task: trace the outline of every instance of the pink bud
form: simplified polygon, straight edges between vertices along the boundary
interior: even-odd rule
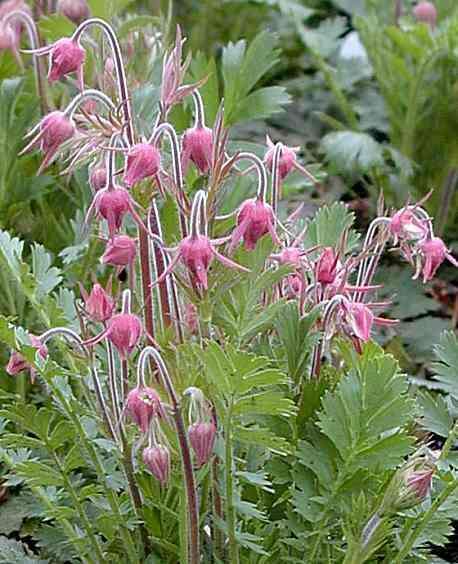
[[[7,49],[17,50],[19,46],[21,33],[24,25],[18,20],[11,21],[5,25],[1,20],[5,18],[9,14],[15,11],[20,11],[31,15],[31,10],[23,0],[8,0],[0,3],[0,50]]]
[[[279,240],[275,230],[275,219],[273,211],[270,205],[257,198],[247,200],[240,206],[237,218],[237,226],[232,235],[231,240],[230,248],[234,249],[238,242],[242,239],[247,250],[254,250],[257,242],[261,237],[269,232],[275,244],[279,244]]]
[[[422,22],[428,24],[433,28],[436,26],[437,18],[437,11],[435,6],[432,2],[424,1],[416,5],[413,11],[414,16],[417,22]]]
[[[89,183],[92,190],[96,192],[106,187],[107,182],[107,178],[106,167],[102,166],[92,168],[89,177]]]
[[[56,81],[73,72],[78,72],[81,70],[85,57],[85,51],[77,42],[70,38],[62,38],[54,44],[50,53],[50,64],[48,74],[48,78],[50,82]]]
[[[33,373],[33,368],[23,356],[19,352],[13,351],[11,355],[8,363],[5,369],[8,374],[14,376],[25,370],[30,369]],[[46,346],[42,344],[40,340],[37,336],[30,334],[29,337],[31,342],[31,346],[35,348],[42,359],[46,358],[48,354],[48,350]]]
[[[45,162],[49,163],[52,158],[62,144],[72,138],[75,132],[75,127],[71,120],[62,112],[58,111],[54,111],[43,118],[40,127],[40,147],[43,152],[45,158]]]
[[[108,223],[109,234],[112,238],[116,232],[121,226],[124,216],[131,208],[131,201],[129,193],[125,189],[118,187],[111,187],[100,191],[95,195],[96,200],[95,205],[97,213],[101,215]]]
[[[211,422],[198,422],[189,426],[188,431],[189,440],[196,457],[197,466],[200,467],[208,462],[212,454],[216,437],[216,426]]]
[[[396,238],[407,240],[418,240],[424,238],[428,231],[426,224],[420,220],[414,212],[415,211],[405,208],[395,213],[393,217],[391,218],[389,226],[391,232],[394,236]]]
[[[193,237],[191,236],[186,237],[180,244],[179,251],[182,260],[184,264],[197,284],[206,289],[208,288],[208,281],[207,276],[208,270],[213,259],[213,251],[211,243],[208,237],[201,235]]]
[[[108,241],[105,252],[101,258],[102,263],[117,266],[126,266],[130,264],[135,260],[136,254],[136,241],[128,236],[124,235],[116,235]]]
[[[92,289],[90,294],[85,301],[85,307],[89,316],[93,321],[100,322],[105,322],[112,316],[114,308],[114,301],[102,287],[100,284],[95,284]]]
[[[165,486],[169,479],[170,475],[170,453],[168,448],[161,445],[157,445],[143,449],[143,461],[153,475],[160,482],[161,486]]]
[[[142,335],[142,324],[139,318],[135,315],[128,313],[120,313],[110,318],[108,322],[108,327],[106,336],[117,349],[121,359],[126,360],[131,354],[137,345]]]
[[[324,284],[331,284],[335,282],[337,274],[337,269],[339,265],[339,261],[337,255],[332,247],[326,247],[321,254],[315,266],[315,277],[317,282]]]
[[[157,148],[150,144],[146,143],[140,143],[133,146],[128,152],[127,157],[126,170],[124,176],[124,181],[127,187],[131,187],[143,179],[154,176],[159,172],[161,161],[161,157]]]
[[[290,147],[283,145],[281,155],[279,158],[278,166],[278,170],[281,181],[291,172],[295,165],[297,160],[296,153],[298,149]],[[267,138],[268,149],[264,157],[264,161],[270,172],[272,171],[274,154],[275,152],[275,146],[269,138]]]
[[[126,400],[126,408],[127,412],[143,433],[147,433],[149,429],[151,421],[154,416],[159,416],[163,417],[164,413],[160,397],[154,389],[147,387],[137,387],[130,391]]]
[[[278,255],[274,255],[277,259],[280,264],[285,265],[289,265],[299,267],[301,266],[301,258],[303,254],[302,250],[297,247],[285,247]]]
[[[210,128],[203,126],[196,126],[189,129],[184,133],[182,143],[183,147],[182,160],[184,170],[186,170],[190,159],[202,174],[206,174],[211,166],[213,145],[213,134]]]
[[[372,327],[375,320],[373,313],[366,305],[358,302],[353,302],[346,300],[343,305],[344,318],[350,330],[351,335],[365,342],[370,339]]]
[[[434,467],[427,469],[421,469],[408,473],[406,477],[406,485],[410,490],[417,498],[419,502],[423,501],[427,496],[431,488],[434,471]]]
[[[90,12],[88,4],[86,0],[58,0],[57,7],[57,11],[69,19],[77,25],[90,16]]]
[[[12,50],[17,49],[20,39],[20,34],[17,34],[15,30],[11,24],[5,24],[0,19],[0,50],[4,50],[8,49]]]
[[[440,266],[447,256],[447,249],[445,243],[438,237],[434,237],[431,239],[427,240],[420,245],[420,249],[422,254],[423,260],[422,274],[424,283],[425,283],[432,279]]]

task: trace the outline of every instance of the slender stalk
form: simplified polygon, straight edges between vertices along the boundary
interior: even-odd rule
[[[213,460],[211,471],[212,485],[213,517],[214,516],[212,524],[212,537],[215,556],[222,560],[223,556],[222,555],[223,539],[220,531],[215,522],[223,519],[223,513],[222,502],[219,490],[218,480],[219,470],[218,468],[219,464],[219,459],[215,456]]]
[[[446,226],[448,215],[453,199],[455,193],[458,180],[458,169],[453,169],[448,174],[442,188],[436,222],[436,231],[438,236],[442,236]]]
[[[236,515],[233,499],[233,457],[232,434],[232,403],[228,410],[225,422],[225,475],[226,497],[226,517],[228,534],[229,552],[229,564],[240,564],[238,545],[236,537]]]

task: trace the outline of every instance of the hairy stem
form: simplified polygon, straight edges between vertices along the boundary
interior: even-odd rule
[[[239,553],[236,535],[236,516],[234,504],[233,479],[233,457],[232,434],[232,404],[228,410],[225,423],[225,475],[226,497],[226,517],[228,533],[229,553],[229,564],[239,564]]]

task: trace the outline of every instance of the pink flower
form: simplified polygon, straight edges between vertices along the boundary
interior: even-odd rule
[[[13,51],[17,49],[19,42],[20,38],[11,24],[5,24],[0,19],[0,50],[5,50],[9,49]]]
[[[111,318],[114,310],[114,302],[110,295],[105,291],[101,285],[97,283],[93,287],[89,295],[84,296],[85,306],[87,313],[92,320],[98,322],[104,322]]]
[[[63,38],[54,43],[50,51],[50,62],[48,74],[48,78],[50,82],[60,80],[67,75],[74,72],[81,73],[83,64],[85,59],[85,51],[77,42],[70,38]]]
[[[333,284],[336,280],[337,274],[337,270],[339,266],[339,260],[337,255],[332,247],[326,247],[321,254],[315,266],[315,275],[316,281],[322,284]]]
[[[213,422],[197,422],[189,426],[188,431],[189,440],[196,457],[196,463],[199,468],[208,462],[212,454],[216,437],[216,428]]]
[[[419,502],[423,501],[427,496],[431,488],[434,471],[434,467],[427,469],[421,469],[413,471],[407,474],[406,479],[406,484],[410,490],[417,498]]]
[[[436,272],[445,259],[447,259],[456,267],[458,263],[449,252],[444,242],[438,237],[434,237],[421,243],[419,247],[420,253],[420,260],[415,277],[419,276],[420,268],[423,276],[423,282],[426,283],[434,277]]]
[[[117,266],[126,266],[130,264],[135,260],[136,254],[136,241],[128,236],[124,235],[116,235],[108,241],[105,252],[101,259],[102,263]]]
[[[124,188],[111,186],[97,192],[94,203],[97,214],[103,217],[107,222],[110,237],[113,237],[116,232],[121,227],[124,216],[132,209],[132,204],[130,194]]]
[[[257,241],[266,234],[269,233],[272,239],[275,244],[281,244],[275,230],[275,218],[274,213],[270,205],[257,198],[245,200],[240,207],[237,216],[237,225],[232,234],[230,246],[230,252],[232,252],[242,238],[247,250],[254,250],[256,246]]]
[[[34,372],[33,368],[27,360],[19,352],[15,351],[11,355],[8,363],[5,369],[9,375],[14,376],[25,370],[30,370],[33,377]],[[40,340],[37,336],[30,334],[29,336],[31,344],[37,351],[39,355],[42,359],[46,358],[48,354],[48,350],[46,346],[42,344]]]
[[[423,239],[428,234],[428,229],[424,221],[421,221],[417,216],[414,211],[408,208],[403,208],[395,213],[390,221],[389,228],[395,239],[395,245],[398,239],[410,241],[414,240],[415,241]]]
[[[170,474],[170,453],[167,447],[160,445],[148,447],[143,450],[143,461],[153,475],[160,482],[161,486],[165,486],[169,480]]]
[[[124,176],[124,181],[127,187],[131,187],[145,178],[156,176],[160,169],[161,157],[157,148],[148,143],[140,143],[133,146],[129,151],[127,155],[126,170]]]
[[[158,416],[164,417],[164,412],[160,397],[154,389],[147,387],[136,387],[128,393],[126,401],[126,409],[131,418],[138,426],[143,433],[147,433],[149,430],[151,421],[153,417]]]
[[[360,302],[351,301],[347,299],[343,299],[341,303],[341,313],[344,324],[344,330],[348,333],[350,337],[355,337],[361,341],[365,342],[370,341],[373,325],[381,325],[390,326],[398,323],[398,321],[375,316],[368,305]]]
[[[73,22],[77,25],[90,16],[90,12],[88,4],[86,0],[58,0],[57,7],[57,11],[62,14]]]
[[[31,131],[29,135],[34,134],[38,128],[38,133],[26,147],[19,154],[23,154],[38,145],[43,153],[44,157],[43,161],[38,172],[39,173],[45,169],[53,160],[60,146],[64,143],[72,138],[75,132],[75,127],[72,121],[62,111],[54,111],[44,117],[38,125]]]
[[[107,181],[107,174],[105,166],[100,166],[92,168],[89,177],[89,183],[92,190],[96,192],[106,187]]]
[[[298,246],[290,246],[282,249],[280,253],[271,255],[271,259],[275,260],[283,265],[290,265],[295,267],[296,271],[292,274],[288,275],[284,283],[286,295],[292,299],[302,294],[305,286],[305,279],[303,271],[302,259],[305,253]]]
[[[183,144],[182,161],[183,170],[186,171],[188,165],[190,160],[196,165],[201,174],[206,174],[211,166],[213,145],[213,134],[210,128],[203,126],[194,126],[186,131],[183,136],[182,146]]]
[[[135,315],[128,313],[121,313],[109,318],[107,329],[102,335],[110,340],[117,349],[121,359],[125,360],[130,356],[140,340],[143,331],[141,320]]]
[[[280,180],[284,180],[297,164],[297,159],[296,154],[300,147],[288,147],[282,144],[282,150],[278,165]],[[264,161],[269,170],[272,171],[273,161],[275,149],[275,145],[267,135],[267,143],[268,149],[264,157]]]
[[[423,1],[416,5],[413,11],[414,16],[417,22],[422,22],[428,24],[433,28],[436,26],[437,18],[437,12],[436,8],[434,4],[428,1]]]
[[[30,9],[23,0],[9,0],[0,3],[0,50],[7,49],[17,52],[19,46],[21,33],[23,28],[23,26],[19,18],[6,23],[2,22],[10,13],[18,11],[31,15],[31,11]]]

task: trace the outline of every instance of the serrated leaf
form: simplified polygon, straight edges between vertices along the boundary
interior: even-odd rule
[[[374,167],[384,166],[383,147],[378,143],[368,134],[349,131],[339,131],[327,134],[323,139],[321,145],[327,160],[336,172],[351,174],[359,173],[364,174]]]
[[[432,368],[435,373],[434,379],[440,382],[453,397],[458,399],[458,338],[452,330],[442,333],[439,344],[434,347],[434,351],[438,361],[433,364]]]
[[[441,396],[441,395],[423,392],[418,394],[419,403],[421,408],[421,424],[424,429],[442,437],[447,438],[453,425],[453,419],[450,414],[445,401]]]
[[[0,564],[46,564],[50,561],[38,558],[31,554],[25,545],[13,539],[9,539],[4,536],[0,536]]]
[[[50,254],[46,252],[43,246],[36,243],[32,248],[32,272],[37,284],[36,292],[38,300],[50,293],[61,282],[62,277],[59,269],[51,266],[52,262]]]
[[[318,245],[336,247],[340,240],[345,229],[349,229],[346,252],[351,250],[358,244],[359,235],[351,228],[355,219],[354,213],[349,211],[346,205],[340,202],[336,202],[329,206],[325,206],[321,208],[310,222],[304,240],[304,246],[309,247]]]
[[[339,40],[346,30],[348,25],[346,19],[341,17],[337,17],[333,19],[326,19],[316,28],[310,28],[298,25],[297,27],[302,41],[313,51],[317,53],[323,58],[327,58],[336,51],[340,44]]]
[[[230,113],[231,123],[235,123],[245,121],[257,119],[264,119],[281,112],[285,109],[285,106],[291,103],[291,98],[284,87],[273,86],[259,89],[242,99],[232,114]]]

